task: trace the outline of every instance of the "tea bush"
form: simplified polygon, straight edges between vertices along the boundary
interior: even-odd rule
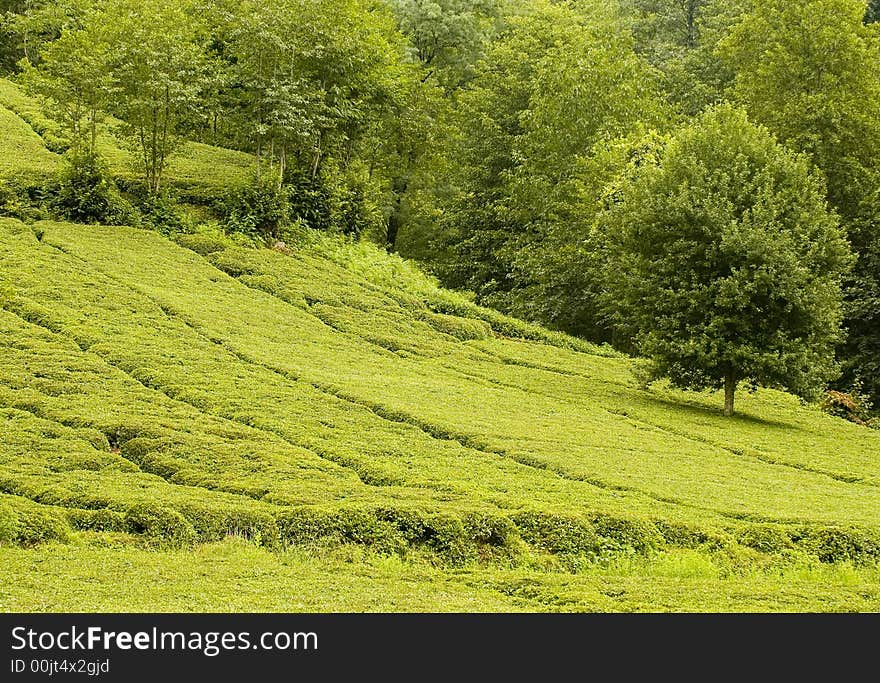
[[[188,522],[184,516],[175,510],[150,503],[139,503],[127,509],[124,515],[124,522],[127,531],[137,534],[142,534],[162,545],[169,545],[173,547],[185,547],[195,542],[196,538],[196,533],[193,525]]]

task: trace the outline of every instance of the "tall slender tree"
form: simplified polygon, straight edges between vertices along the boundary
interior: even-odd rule
[[[156,0],[146,3],[135,0],[109,0],[98,5],[98,10],[90,14],[83,30],[89,42],[101,42],[107,45],[107,64],[114,96],[110,109],[123,123],[117,132],[132,151],[143,173],[148,191],[152,194],[159,194],[169,159],[182,141],[178,134],[182,122],[199,107],[206,76],[206,52],[202,43],[204,32],[190,2],[175,0]]]

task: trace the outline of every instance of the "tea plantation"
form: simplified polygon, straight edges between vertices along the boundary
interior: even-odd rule
[[[787,394],[769,390],[742,394],[737,417],[723,418],[719,396],[640,387],[632,372],[636,362],[613,351],[503,316],[437,286],[411,264],[371,246],[315,234],[275,250],[244,247],[218,233],[163,235],[150,230],[0,218],[0,609],[7,611],[361,611],[647,610],[652,611],[877,611],[880,607],[880,432],[827,415]],[[51,127],[14,86],[0,83],[0,180],[13,182],[51,173],[59,159],[51,149]],[[193,144],[169,172],[177,189],[194,197],[246,177],[246,155]],[[106,155],[121,177],[127,165],[118,149]]]

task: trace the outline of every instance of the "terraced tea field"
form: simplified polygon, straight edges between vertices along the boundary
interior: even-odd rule
[[[249,249],[206,234],[178,235],[175,242],[148,230],[0,219],[0,606],[4,610],[695,610],[880,610],[880,432],[850,424],[777,391],[742,392],[738,416],[723,418],[720,395],[640,388],[632,376],[633,361],[609,350],[503,316],[438,287],[412,265],[370,246],[314,235],[281,251]],[[48,173],[56,158],[17,112],[29,103],[7,89],[2,115],[4,174]],[[215,184],[204,161],[193,161],[195,172],[180,171],[180,186]],[[227,152],[206,148],[216,163]]]

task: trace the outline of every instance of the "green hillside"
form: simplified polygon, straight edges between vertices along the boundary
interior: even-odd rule
[[[644,390],[633,377],[634,361],[610,350],[509,318],[438,287],[412,265],[375,247],[312,234],[277,250],[244,248],[221,236],[182,234],[171,240],[149,230],[0,219],[0,610],[711,610],[880,610],[880,433],[831,417],[787,394],[765,389],[740,397],[737,417],[722,418],[720,395],[678,392],[657,384]],[[25,97],[4,83],[0,172],[7,178],[48,174],[57,162]],[[181,189],[231,186],[244,177],[247,155],[191,145],[172,169],[172,181]],[[126,163],[109,155],[120,176]]]
[[[18,85],[0,77],[0,119],[4,140],[3,154],[0,160],[0,179],[46,173],[55,170],[59,163],[59,154],[66,150],[67,144],[59,125],[46,116],[39,103],[25,94]],[[187,200],[204,201],[247,181],[252,171],[253,159],[248,154],[187,141],[169,165],[167,179],[177,193]],[[112,134],[112,129],[121,123],[107,116],[101,125],[97,145],[98,151],[108,164],[115,178],[121,181],[133,182],[139,177],[139,170],[132,152],[121,147]]]
[[[43,141],[29,125],[10,110],[4,107],[0,107],[0,130],[2,130],[3,148],[3,155],[0,159],[0,178],[23,177],[30,175],[38,175],[54,170],[58,163],[58,158],[46,148]]]

